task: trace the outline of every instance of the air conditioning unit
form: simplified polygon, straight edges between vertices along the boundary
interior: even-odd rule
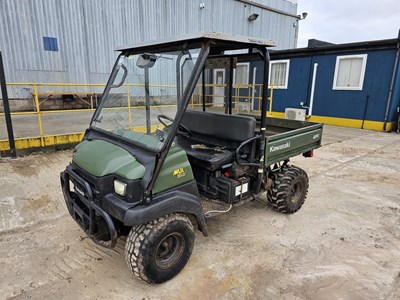
[[[296,120],[301,121],[305,121],[306,113],[306,109],[287,108],[286,108],[285,111],[285,119]]]
[[[249,112],[249,104],[247,103],[237,103],[238,107],[238,111],[241,112]]]

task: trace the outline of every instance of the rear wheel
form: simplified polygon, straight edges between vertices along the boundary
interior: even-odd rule
[[[179,273],[186,264],[190,257],[193,247],[195,235],[193,227],[189,219],[185,215],[179,214],[171,214],[143,224],[132,227],[127,239],[125,249],[125,254],[127,263],[133,274],[148,283],[161,283],[170,279]]]
[[[288,166],[283,167],[281,171],[276,173],[272,188],[268,192],[268,201],[274,209],[279,212],[288,213],[293,213],[300,209],[304,202],[306,198],[307,193],[309,184],[308,177],[305,171],[300,168],[293,166],[286,165]]]

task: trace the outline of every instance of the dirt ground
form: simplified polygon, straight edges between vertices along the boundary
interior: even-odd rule
[[[308,171],[310,179],[310,190],[303,208],[292,216],[275,212],[260,200],[251,202],[209,222],[209,237],[205,238],[198,231],[192,256],[184,270],[169,282],[159,285],[147,285],[135,279],[124,262],[124,240],[119,240],[117,247],[109,251],[91,242],[68,215],[60,189],[59,174],[71,159],[71,151],[31,155],[13,160],[4,158],[0,160],[0,299],[31,299],[241,299],[400,299],[400,135],[395,133],[383,133],[329,126],[325,126],[323,147],[315,151],[315,158],[309,159],[298,157],[292,163]]]

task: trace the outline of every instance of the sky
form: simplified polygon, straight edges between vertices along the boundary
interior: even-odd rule
[[[400,27],[400,0],[307,0],[298,0],[298,14],[304,12],[308,13],[307,17],[299,22],[299,32],[298,47],[306,47],[309,39],[316,39],[334,43],[342,43],[357,42],[393,38],[397,38]]]

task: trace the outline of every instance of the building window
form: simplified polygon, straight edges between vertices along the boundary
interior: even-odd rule
[[[366,63],[367,59],[367,53],[362,55],[337,56],[335,70],[333,86],[333,90],[362,90],[365,72]]]
[[[57,38],[51,37],[43,37],[44,50],[47,51],[58,51],[58,45]]]
[[[288,81],[289,69],[290,61],[288,60],[279,60],[275,61],[270,61],[269,83],[270,84],[274,85],[274,88],[283,89],[287,89],[288,85]]]
[[[240,85],[247,85],[249,82],[249,63],[238,63],[236,66],[234,78],[234,83]]]

